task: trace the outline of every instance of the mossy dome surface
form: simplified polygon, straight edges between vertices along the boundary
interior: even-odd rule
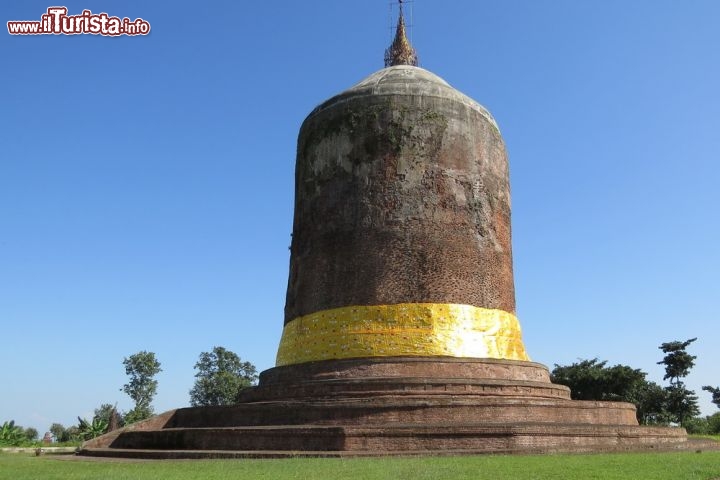
[[[400,65],[385,68],[370,75],[349,89],[327,100],[314,109],[308,117],[328,108],[363,97],[376,96],[404,96],[437,97],[457,102],[478,111],[497,129],[497,124],[491,114],[481,105],[471,98],[452,87],[443,79],[437,75],[423,68],[407,65]]]

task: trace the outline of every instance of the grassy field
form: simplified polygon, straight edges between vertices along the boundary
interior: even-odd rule
[[[520,456],[431,457],[413,458],[337,459],[239,460],[189,461],[117,461],[72,459],[49,456],[36,457],[23,454],[0,454],[0,480],[102,479],[107,480],[147,480],[171,479],[175,480],[240,479],[356,480],[371,479],[423,480],[450,479],[456,480],[509,479],[517,480],[528,479],[600,479],[604,480],[625,479],[639,480],[668,479],[720,479],[720,451],[698,453],[690,452],[626,454]]]

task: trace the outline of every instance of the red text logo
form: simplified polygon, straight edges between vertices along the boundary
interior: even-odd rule
[[[109,36],[115,36],[126,35],[130,36],[139,35],[147,35],[150,31],[150,23],[140,18],[131,21],[128,17],[121,18],[103,13],[95,14],[88,10],[83,10],[81,14],[69,16],[67,7],[49,7],[46,13],[42,15],[40,21],[7,21],[8,32],[12,35],[36,35],[51,34],[60,35],[91,34]]]

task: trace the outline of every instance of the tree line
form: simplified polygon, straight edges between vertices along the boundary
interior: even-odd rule
[[[663,381],[668,381],[668,385],[662,386],[646,379],[646,372],[624,365],[607,366],[607,362],[598,359],[582,360],[567,366],[556,365],[551,373],[551,380],[555,383],[566,385],[570,388],[572,400],[622,401],[636,404],[638,423],[645,425],[668,425],[674,423],[686,428],[689,433],[710,434],[720,434],[720,412],[703,418],[699,416],[698,398],[695,392],[687,388],[684,381],[695,364],[696,356],[690,354],[686,349],[698,338],[693,338],[683,341],[675,341],[663,343],[658,347],[665,356],[657,363],[664,366],[665,372]],[[712,394],[712,402],[720,408],[720,387],[703,386],[702,389]]]
[[[122,359],[128,381],[120,388],[135,404],[129,411],[120,412],[113,403],[104,403],[94,410],[93,418],[89,420],[78,416],[78,424],[68,427],[58,423],[53,423],[43,440],[47,442],[51,439],[58,443],[75,443],[91,439],[107,432],[151,417],[155,413],[152,402],[157,392],[158,381],[154,378],[162,371],[161,365],[153,352],[141,351]],[[242,360],[236,353],[216,345],[210,352],[202,352],[195,366],[195,382],[189,393],[191,406],[229,405],[234,403],[240,390],[255,384],[258,378],[256,368],[252,363]],[[0,445],[14,446],[30,444],[38,441],[38,431],[33,428],[25,429],[8,420],[0,428]]]

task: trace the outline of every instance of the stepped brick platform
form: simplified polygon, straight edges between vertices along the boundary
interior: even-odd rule
[[[243,391],[238,404],[233,406],[184,408],[170,411],[87,442],[82,446],[81,455],[147,458],[212,458],[308,456],[327,456],[576,452],[687,448],[687,435],[683,429],[638,426],[633,404],[616,402],[572,401],[567,387],[551,384],[546,366],[531,362],[493,359],[455,358],[390,357],[316,362],[275,368],[262,372],[258,386]]]

